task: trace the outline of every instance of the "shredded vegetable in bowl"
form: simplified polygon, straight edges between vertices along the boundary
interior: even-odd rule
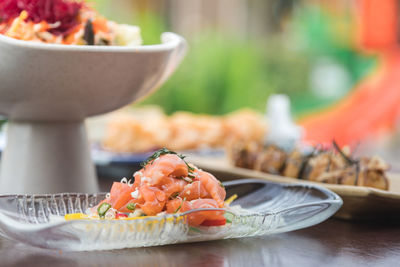
[[[225,200],[226,194],[225,189],[221,182],[211,174],[202,170],[191,164],[188,164],[181,155],[164,148],[157,151],[143,163],[143,168],[134,174],[134,183],[132,183],[125,178],[118,182],[113,183],[110,193],[107,194],[105,199],[85,214],[68,214],[64,217],[68,220],[81,219],[123,219],[127,220],[141,218],[145,216],[158,216],[166,214],[178,214],[197,209],[221,209],[219,210],[207,210],[195,212],[188,214],[187,219],[188,224],[192,226],[221,226],[227,224],[224,209],[228,208],[230,203],[234,200],[235,196]]]
[[[20,40],[47,43],[73,45],[110,45],[133,46],[141,45],[142,41],[139,27],[122,24],[118,24],[103,17],[86,4],[80,1],[68,0],[0,0],[0,34]]]

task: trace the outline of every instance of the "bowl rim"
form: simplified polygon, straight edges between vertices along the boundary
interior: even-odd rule
[[[40,50],[56,51],[60,51],[83,52],[110,52],[117,53],[148,52],[157,52],[173,50],[177,47],[182,43],[186,43],[185,39],[181,36],[175,33],[171,32],[165,32],[161,34],[161,43],[152,45],[128,46],[100,46],[78,45],[52,44],[21,40],[10,37],[0,34],[0,43],[22,48]]]

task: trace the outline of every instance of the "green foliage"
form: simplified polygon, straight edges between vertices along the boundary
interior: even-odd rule
[[[162,88],[144,102],[144,104],[159,104],[168,113],[178,110],[215,114],[224,114],[243,107],[250,107],[260,111],[264,111],[266,101],[269,95],[276,92],[289,93],[299,90],[305,90],[307,86],[308,60],[299,54],[284,48],[276,41],[263,42],[247,41],[227,36],[220,33],[207,33],[196,39],[196,41],[191,43],[189,52],[178,70]]]
[[[321,56],[328,56],[335,59],[339,63],[348,71],[354,84],[364,77],[376,63],[375,58],[361,53],[355,45],[356,41],[355,38],[354,25],[355,21],[354,14],[349,10],[346,12],[337,14],[329,12],[314,5],[305,5],[298,10],[292,19],[293,33],[301,39],[305,46],[304,48],[308,51],[310,58],[317,58]]]
[[[351,10],[341,13],[337,13],[322,9],[315,5],[309,4],[298,8],[291,20],[292,30],[290,34],[297,37],[297,42],[302,44],[301,50],[306,54],[311,63],[322,57],[332,58],[348,73],[351,80],[349,90],[367,75],[371,72],[376,64],[376,58],[362,53],[355,45],[354,21],[355,19]],[[300,90],[291,94],[293,100],[293,112],[296,114],[301,114],[320,109],[330,105],[337,101],[337,99],[322,99],[317,97],[308,89],[302,91]]]
[[[309,89],[309,72],[314,62],[320,57],[332,57],[347,70],[351,77],[353,85],[365,76],[375,64],[375,59],[361,54],[353,45],[351,13],[334,15],[315,4],[309,5],[298,5],[291,20],[291,31],[281,34],[274,34],[246,40],[240,37],[235,37],[220,31],[204,31],[193,35],[189,40],[190,48],[185,59],[174,75],[154,94],[139,105],[148,104],[158,104],[168,113],[180,110],[202,113],[217,114],[223,114],[244,107],[249,107],[260,111],[264,111],[266,100],[271,93],[283,93],[288,94],[292,102],[292,110],[296,115],[331,104],[335,99],[321,99],[315,96]],[[99,11],[107,17],[121,23],[130,23],[140,26],[145,44],[159,43],[160,34],[165,31],[171,30],[166,23],[166,18],[147,9],[141,10],[127,10],[121,5],[128,2],[113,0],[92,0]]]
[[[190,47],[185,59],[177,71],[157,92],[140,104],[158,104],[168,113],[180,110],[202,113],[217,114],[223,114],[244,107],[248,107],[264,111],[267,98],[272,93],[291,93],[306,90],[307,86],[309,64],[307,58],[297,52],[292,51],[282,46],[282,42],[277,38],[271,38],[267,40],[244,40],[238,37],[234,37],[223,32],[204,31],[189,40]],[[139,12],[129,16],[123,16],[124,10],[116,10],[119,6],[111,5],[109,0],[92,0],[96,8],[107,17],[121,23],[132,23],[141,27],[142,35],[145,44],[159,43],[160,33],[169,30],[165,23],[160,16],[150,12]]]

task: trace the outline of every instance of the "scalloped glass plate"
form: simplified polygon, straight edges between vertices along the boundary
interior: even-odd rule
[[[318,186],[295,184],[288,185],[250,179],[232,181],[224,183],[228,197],[234,194],[239,196],[230,206],[240,205],[247,212],[236,212],[235,207],[225,212],[228,222],[225,226],[198,227],[194,228],[188,225],[185,218],[189,213],[201,211],[195,210],[180,214],[167,215],[130,220],[81,220],[65,221],[63,216],[67,213],[74,213],[83,212],[87,209],[94,206],[105,197],[105,193],[97,194],[83,194],[71,193],[40,195],[6,195],[0,196],[0,233],[5,237],[35,246],[47,248],[79,251],[116,249],[151,246],[200,241],[245,237],[286,232],[308,227],[321,222],[333,215],[342,205],[342,201],[339,196],[328,190]]]

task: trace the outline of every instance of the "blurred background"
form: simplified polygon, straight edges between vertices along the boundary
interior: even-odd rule
[[[351,88],[373,69],[377,61],[374,55],[364,53],[357,48],[355,40],[355,2],[338,0],[332,1],[250,0],[92,0],[95,7],[107,17],[121,23],[130,23],[140,26],[145,44],[158,43],[160,34],[165,31],[174,31],[186,37],[190,45],[190,51],[181,67],[165,85],[143,104],[158,104],[168,113],[180,110],[213,114],[224,114],[243,107],[249,107],[263,112],[269,95],[275,93],[285,93],[291,98],[293,114],[298,117],[331,104],[347,94]]]
[[[160,106],[167,115],[177,111],[185,111],[218,115],[226,114],[241,108],[249,108],[264,113],[269,95],[282,94],[289,96],[293,119],[302,126],[303,140],[312,144],[330,142],[334,139],[341,145],[350,145],[357,148],[357,153],[380,154],[393,165],[397,164],[400,148],[399,128],[400,116],[400,52],[398,48],[399,2],[395,0],[327,0],[323,1],[305,0],[201,0],[91,0],[94,7],[107,17],[120,23],[126,23],[140,26],[145,44],[158,43],[160,34],[165,31],[177,32],[187,38],[190,49],[182,65],[163,87],[149,98],[135,106],[154,104]],[[276,127],[270,124],[269,129]]]

